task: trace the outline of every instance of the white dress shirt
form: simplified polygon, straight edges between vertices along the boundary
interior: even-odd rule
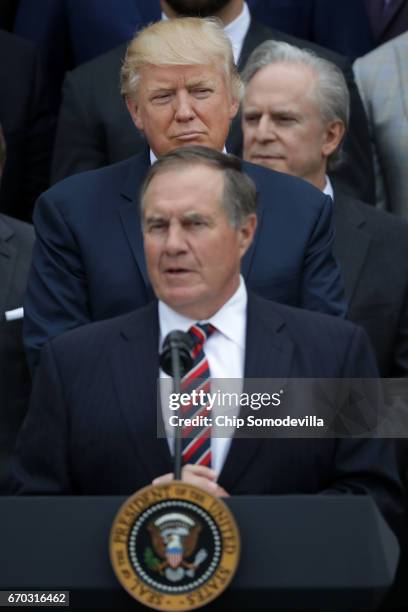
[[[225,26],[224,31],[230,40],[232,45],[235,64],[238,64],[239,58],[240,57],[244,41],[250,26],[250,13],[247,5],[244,1],[243,9],[239,16],[235,18],[232,22]]]
[[[198,323],[211,323],[217,329],[205,343],[203,348],[209,364],[211,380],[211,393],[219,391],[217,390],[231,392],[231,379],[235,379],[233,389],[237,394],[242,392],[244,369],[246,326],[247,292],[243,279],[241,276],[238,289],[222,308],[209,319]],[[165,304],[160,301],[158,307],[160,336],[160,352],[164,339],[170,331],[179,330],[186,332],[197,321],[180,315]],[[232,429],[229,437],[216,437],[216,428],[213,427],[211,440],[212,462],[212,467],[218,475],[221,471],[231,443]],[[169,388],[161,386],[161,393],[162,411],[166,421]],[[240,407],[228,408],[228,415],[237,415]],[[174,437],[167,437],[171,452],[174,448]],[[169,378],[161,369],[160,378]],[[222,382],[226,379],[225,388]],[[225,430],[220,434],[225,436]]]
[[[330,196],[333,202],[334,202],[334,192],[332,184],[330,179],[326,174],[326,182],[325,186],[323,190],[323,193]]]

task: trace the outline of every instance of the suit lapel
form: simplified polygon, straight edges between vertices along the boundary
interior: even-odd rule
[[[399,12],[402,7],[405,3],[406,0],[392,0],[389,7],[385,12],[383,18],[382,28],[382,32],[385,32],[396,16]]]
[[[3,318],[6,308],[8,298],[10,293],[13,275],[15,270],[16,258],[17,253],[15,248],[11,243],[11,239],[14,233],[12,229],[0,218],[0,277],[2,281],[0,288],[0,320]]]
[[[272,304],[260,299],[249,293],[245,357],[245,378],[280,379],[283,383],[290,375],[294,347],[293,342],[286,332],[285,322],[274,310]],[[227,457],[219,478],[219,483],[228,491],[232,490],[236,483],[255,458],[264,441],[258,438],[244,439],[234,437]]]
[[[351,303],[365,260],[368,254],[371,240],[370,236],[364,231],[365,219],[358,209],[353,204],[351,199],[336,191],[334,205],[334,223],[336,231],[334,246],[334,253],[340,264],[344,280],[347,302]]]
[[[124,231],[133,255],[147,287],[151,287],[147,272],[143,248],[143,238],[140,220],[139,205],[139,192],[150,166],[149,153],[148,148],[145,152],[135,157],[130,166],[128,175],[122,187],[121,196],[125,200],[119,209],[119,213]]]
[[[378,41],[390,25],[401,8],[404,4],[405,0],[392,0],[390,6],[384,11],[384,4],[383,0],[365,0],[366,9],[374,36],[374,38]]]
[[[150,479],[172,471],[172,462],[166,438],[158,438],[157,429],[157,414],[157,381],[159,374],[158,347],[158,325],[157,302],[153,302],[141,311],[136,311],[134,319],[130,319],[126,326],[123,330],[119,341],[112,353],[111,362],[115,387],[119,398],[119,404],[129,431],[130,440]]]
[[[248,29],[247,33],[244,39],[240,55],[238,62],[238,70],[242,71],[250,54],[259,44],[265,40],[265,36],[262,35],[262,26],[256,22],[253,18],[251,18],[250,25]]]

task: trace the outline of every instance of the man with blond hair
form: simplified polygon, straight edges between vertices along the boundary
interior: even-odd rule
[[[88,322],[113,317],[144,305],[153,297],[146,269],[138,209],[138,191],[152,162],[172,150],[190,144],[197,144],[222,151],[231,121],[238,111],[240,83],[234,64],[231,45],[221,26],[213,20],[186,18],[159,22],[145,29],[130,44],[122,72],[122,88],[130,114],[137,127],[143,131],[150,147],[139,155],[114,165],[71,177],[45,192],[38,202],[34,216],[37,238],[26,301],[25,341],[32,367],[36,364],[39,350],[46,340]],[[255,239],[242,261],[242,272],[250,288],[269,299],[333,314],[343,314],[345,309],[339,272],[331,253],[333,237],[330,199],[302,181],[245,163],[244,170],[255,182],[258,194],[259,224]]]

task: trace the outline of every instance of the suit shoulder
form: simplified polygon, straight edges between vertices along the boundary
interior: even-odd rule
[[[274,302],[251,294],[251,299],[250,303],[257,313],[265,318],[274,319],[275,323],[280,320],[280,324],[285,324],[290,332],[294,339],[301,338],[304,343],[310,341],[311,345],[315,344],[319,338],[325,338],[329,342],[334,339],[349,340],[360,328],[353,323],[340,317]]]
[[[131,170],[132,165],[136,163],[136,158],[134,157],[106,166],[81,172],[72,175],[58,182],[43,193],[44,198],[58,199],[67,195],[72,196],[78,192],[81,193],[86,190],[90,193],[86,194],[94,197],[97,192],[114,186],[117,192],[119,183],[125,180]]]
[[[352,212],[352,206],[365,219],[366,227],[371,233],[373,238],[383,241],[391,246],[397,243],[398,247],[408,252],[408,221],[405,219],[389,212],[381,210],[362,201],[351,198],[346,198],[338,208],[341,215],[343,206],[347,212]]]
[[[299,205],[305,206],[305,200],[310,205],[317,205],[320,209],[327,200],[326,196],[318,189],[303,179],[284,173],[279,172],[245,161],[243,164],[243,169],[255,183],[258,191],[270,193],[271,197],[275,194],[280,196],[284,192],[286,206],[295,203]]]
[[[37,52],[34,44],[27,40],[13,33],[8,32],[4,30],[0,30],[0,48],[5,50],[6,48],[10,54],[14,54],[25,57],[28,56],[35,56]],[[6,64],[10,61],[12,64],[16,56],[11,55],[8,59],[8,61],[4,63]]]
[[[404,50],[408,53],[408,31],[392,39],[371,51],[362,57],[357,58],[354,64],[354,69],[361,70],[367,70],[375,68],[376,62],[389,61],[393,59],[395,50]]]
[[[68,356],[69,360],[75,355],[77,359],[81,359],[82,355],[86,356],[91,355],[100,356],[106,351],[110,351],[114,343],[120,336],[129,337],[141,330],[145,330],[148,323],[155,320],[156,306],[155,302],[151,302],[145,306],[126,314],[109,319],[89,323],[66,332],[55,338],[50,341],[53,351],[60,356]]]
[[[13,238],[16,242],[29,248],[31,248],[34,242],[35,238],[34,229],[32,225],[5,215],[1,214],[0,217],[0,222],[5,224],[13,233]]]
[[[115,78],[119,79],[119,74],[122,61],[125,55],[128,43],[126,42],[103,54],[84,63],[77,67],[68,74],[67,79],[88,87],[91,78],[92,83],[100,83],[101,86],[105,86],[103,79],[110,78],[114,75]]]
[[[30,239],[34,239],[34,229],[32,225],[28,223],[1,213],[0,217],[4,223],[10,227],[15,233],[24,238]]]
[[[254,32],[258,35],[260,39],[258,44],[266,40],[274,40],[286,42],[297,47],[312,50],[316,55],[334,63],[343,70],[347,69],[350,64],[349,60],[344,56],[331,50],[305,39],[302,39],[282,31],[273,29],[254,21]]]

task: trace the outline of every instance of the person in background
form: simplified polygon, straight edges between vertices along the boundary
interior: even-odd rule
[[[376,183],[376,202],[378,207],[408,219],[408,72],[407,68],[408,46],[408,32],[383,45],[369,54],[357,60],[354,65],[356,79],[367,113],[374,156]]]
[[[49,84],[45,77],[39,53],[31,43],[0,29],[0,85],[2,92],[0,99],[0,118],[8,151],[0,192],[0,211],[10,216],[31,222],[34,201],[49,185],[50,165],[54,139],[57,110],[53,105],[49,95]]]
[[[349,319],[363,326],[372,341],[382,377],[408,376],[408,223],[353,198],[331,183],[328,173],[333,165],[341,163],[342,147],[349,120],[349,95],[343,76],[336,66],[306,50],[300,50],[285,43],[268,41],[253,52],[243,73],[245,92],[243,103],[242,124],[244,136],[244,159],[281,172],[302,178],[333,198],[335,231],[334,252],[338,259],[345,283]]]
[[[10,457],[18,431],[26,413],[31,386],[29,373],[24,353],[22,337],[22,306],[34,240],[34,232],[32,226],[0,214],[0,495],[7,491],[10,468]],[[0,125],[0,181],[6,158],[6,145]]]

